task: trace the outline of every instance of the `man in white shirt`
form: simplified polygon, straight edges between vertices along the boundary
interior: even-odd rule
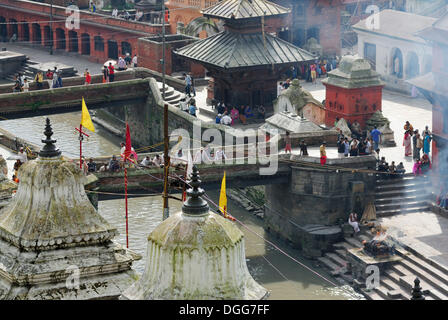
[[[366,154],[370,154],[371,152],[371,144],[369,140],[370,139],[366,139],[365,152]]]
[[[152,162],[155,166],[160,167],[161,164],[163,164],[163,158],[157,154],[152,161]]]
[[[179,106],[182,111],[189,113],[189,107],[188,102],[187,102],[185,97],[183,97],[179,103]]]
[[[278,96],[282,93],[283,89],[284,89],[283,84],[281,81],[279,84],[278,82],[277,91],[277,96]]]
[[[124,142],[121,142],[121,148],[120,152],[123,156],[124,158],[124,152],[125,154],[126,147]],[[135,152],[134,148],[132,146],[131,148],[131,152]]]
[[[19,160],[23,163],[25,163],[27,160],[27,155],[25,151],[24,153],[24,149],[22,146],[19,150],[18,156],[20,157]]]
[[[140,164],[141,164],[141,166],[147,167],[152,165],[152,162],[149,156],[146,156],[142,161]]]
[[[136,53],[132,59],[132,63],[134,68],[138,67],[137,66],[137,62],[138,58],[137,59],[137,55]]]
[[[122,71],[125,70],[126,70],[127,66],[126,68],[126,63],[124,59],[121,57],[119,57],[118,66],[118,70]]]
[[[227,114],[226,113],[224,116],[223,115],[220,121],[221,123],[222,124],[230,126],[232,122],[232,121],[231,117]]]

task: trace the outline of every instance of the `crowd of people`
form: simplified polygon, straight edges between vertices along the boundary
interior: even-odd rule
[[[59,88],[63,87],[62,74],[62,70],[55,66],[53,70],[49,69],[45,74],[41,71],[36,72],[33,81],[36,85],[34,90],[39,90],[43,89],[44,80],[48,82],[48,88]],[[30,81],[22,73],[17,73],[14,77],[14,84],[12,88],[13,92],[28,92],[30,89]],[[118,71],[123,71],[130,67],[137,67],[138,59],[136,53],[132,59],[130,54],[126,53],[125,58],[119,57],[117,64]],[[103,76],[102,83],[113,82],[115,77],[115,67],[110,61],[108,66],[104,65],[102,72]],[[92,83],[92,76],[89,70],[86,68],[84,72],[84,84],[88,85]]]
[[[246,125],[249,119],[265,119],[265,108],[261,105],[256,107],[255,112],[250,105],[232,106],[233,107],[226,106],[224,102],[220,101],[213,101],[212,107],[217,113],[216,117],[215,122],[230,126],[240,123]]]
[[[49,88],[59,88],[63,86],[62,81],[62,71],[55,66],[53,70],[48,69],[44,76],[43,71],[38,71],[35,75],[33,79],[36,86],[35,90],[42,90],[44,81],[47,80]],[[13,92],[28,92],[30,89],[30,83],[24,74],[19,73],[14,76],[14,84],[13,89],[12,87]]]
[[[405,157],[412,157],[414,161],[413,171],[414,175],[421,175],[427,173],[432,167],[430,156],[431,142],[433,138],[431,132],[427,125],[421,135],[418,129],[415,129],[409,121],[406,121],[403,128],[404,130],[403,146],[405,147]]]

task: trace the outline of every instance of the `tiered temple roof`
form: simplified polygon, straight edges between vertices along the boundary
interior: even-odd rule
[[[229,69],[260,66],[276,64],[291,64],[299,62],[312,60],[315,58],[312,54],[285,41],[269,34],[265,34],[265,40],[261,33],[242,34],[226,31],[220,33],[205,39],[186,46],[180,49],[175,53],[181,56],[206,64],[225,69]]]
[[[271,2],[263,0],[229,0],[227,1],[222,1],[212,6],[201,11],[204,16],[223,19],[243,19],[272,16],[286,14],[290,13],[291,10]]]
[[[202,11],[204,16],[223,19],[229,27],[224,31],[215,35],[186,46],[176,51],[179,56],[196,61],[203,64],[207,67],[213,66],[225,70],[261,66],[291,64],[313,60],[315,56],[305,50],[301,49],[286,41],[262,31],[261,20],[255,22],[255,28],[251,31],[239,29],[233,29],[237,23],[241,27],[246,19],[277,16],[290,13],[290,9],[286,8],[265,0],[226,0],[218,3]]]

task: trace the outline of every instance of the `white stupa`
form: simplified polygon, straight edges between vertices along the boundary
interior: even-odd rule
[[[75,163],[66,161],[61,158],[61,152],[55,147],[50,122],[48,118],[44,134],[47,138],[41,141],[46,144],[39,153],[39,159],[25,162],[19,169],[20,181],[16,195],[10,203],[0,211],[0,299],[29,299],[36,300],[59,299],[115,299],[136,280],[136,274],[130,267],[135,257],[133,253],[112,241],[118,231],[99,215],[89,200],[84,190],[84,175]]]
[[[149,299],[153,300],[170,299],[187,299],[191,300],[220,299],[262,299],[268,296],[267,290],[257,283],[249,273],[246,263],[244,239],[243,233],[230,221],[210,211],[207,203],[201,197],[204,192],[200,187],[200,182],[196,166],[194,167],[191,181],[192,188],[187,191],[189,198],[184,204],[181,212],[173,215],[161,223],[148,237],[147,259],[144,273],[138,281],[123,293],[121,299]]]

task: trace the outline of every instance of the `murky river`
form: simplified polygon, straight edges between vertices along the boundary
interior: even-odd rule
[[[253,216],[230,200],[228,206],[229,212],[245,225],[239,225],[245,236],[247,262],[250,272],[254,278],[271,292],[270,299],[357,299],[361,297],[348,287],[335,287],[284,254],[286,253],[316,272],[335,282],[326,271],[314,266],[313,262],[301,257],[297,251],[290,248],[272,237],[264,231],[261,220]],[[162,221],[162,199],[158,197],[142,197],[129,199],[129,242],[130,248],[143,256],[142,260],[135,262],[134,267],[139,273],[143,272],[146,253],[146,236]],[[54,134],[53,138],[57,139],[57,145],[63,152],[65,156],[75,158],[79,155],[79,143],[74,128],[80,124],[81,112],[49,116],[53,125]],[[43,135],[45,116],[25,119],[1,121],[0,127],[20,137],[40,145]],[[115,154],[119,153],[119,144],[120,140],[96,125],[96,131],[83,145],[83,153],[88,157]],[[108,200],[99,202],[99,213],[119,230],[120,236],[116,240],[122,244],[126,244],[124,200]],[[170,209],[172,213],[181,209],[181,202],[170,200]],[[214,191],[207,194],[216,202],[218,195],[218,191]],[[6,159],[12,153],[1,147],[0,151]],[[267,239],[280,248],[284,253],[265,242],[263,238]],[[13,161],[8,161],[10,176],[12,171]]]

